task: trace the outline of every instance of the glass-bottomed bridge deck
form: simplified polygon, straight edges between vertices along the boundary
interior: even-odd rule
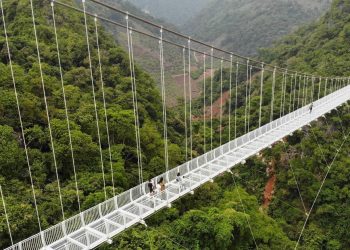
[[[148,193],[147,182],[135,187],[85,211],[10,247],[6,250],[33,250],[37,249],[74,250],[93,249],[135,224],[142,222],[147,217],[159,210],[170,205],[171,203],[209,181],[238,164],[243,163],[248,158],[256,154],[287,136],[346,102],[350,99],[350,86],[347,86],[314,102],[313,112],[309,112],[309,105],[303,107],[278,119],[248,133],[203,155],[181,165],[155,178],[154,181],[158,181],[162,177],[167,181],[166,190],[162,193],[158,193],[152,196]],[[176,183],[176,176],[179,171],[184,178],[182,184]]]

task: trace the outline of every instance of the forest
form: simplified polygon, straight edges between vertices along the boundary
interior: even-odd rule
[[[132,228],[116,237],[112,245],[103,245],[100,249],[255,249],[293,249],[305,217],[305,209],[310,207],[325,173],[333,160],[332,169],[307,226],[300,245],[302,249],[350,249],[349,221],[349,143],[345,142],[335,160],[334,155],[348,133],[350,122],[349,106],[345,105],[290,136],[255,157],[250,158],[245,165],[235,166],[233,175],[225,174],[198,189],[193,196],[187,196],[179,200],[170,208],[162,210],[147,220],[148,228],[141,225]],[[30,10],[29,1],[21,0],[3,1],[24,129],[42,226],[46,228],[62,220],[45,107]],[[104,200],[103,181],[95,117],[83,16],[72,11],[57,7],[56,15],[63,70],[63,74],[79,188],[79,195],[82,209],[86,209]],[[111,197],[136,185],[138,181],[137,152],[133,127],[134,119],[128,54],[103,27],[99,25],[100,43],[109,127],[112,157],[111,169],[109,156],[100,75],[98,64],[94,21],[88,18],[94,78],[96,82],[96,94],[98,115],[100,124],[107,195]],[[319,75],[348,76],[350,72],[349,62],[350,32],[350,3],[345,0],[335,0],[331,8],[319,21],[301,28],[296,32],[282,39],[273,48],[260,50],[259,58],[265,62],[281,65],[300,72],[311,72]],[[30,180],[21,133],[3,29],[0,29],[0,184],[3,188],[14,240],[18,241],[38,232]],[[60,77],[50,5],[42,1],[36,0],[34,4],[48,106],[62,191],[64,208],[67,217],[78,213],[78,205]],[[148,73],[137,67],[136,72],[140,118],[142,158],[145,179],[164,172],[164,148],[161,98],[157,83]],[[238,135],[244,134],[244,100],[240,97],[237,105],[229,101],[223,108],[224,115],[222,124],[215,118],[213,132],[208,126],[204,132],[202,120],[193,120],[194,157],[204,152],[203,144],[213,134],[215,147],[220,143],[218,128],[223,126],[222,137],[225,142],[229,140],[229,111],[236,111],[238,124]],[[170,167],[175,167],[185,161],[183,105],[168,111],[169,145]],[[260,71],[253,71],[251,82],[251,129],[256,128],[258,115]],[[264,76],[265,86],[263,98],[263,123],[269,122],[270,117],[272,74],[267,71]],[[271,203],[266,207],[262,205],[264,188],[271,175],[266,173],[267,168],[272,168],[277,182]],[[10,245],[3,207],[0,206],[0,249]],[[238,69],[238,95],[231,98],[244,96],[247,69],[241,64]],[[230,65],[226,64],[223,75],[223,92],[230,90]],[[194,102],[194,115],[199,117],[204,113],[203,106],[204,100],[203,96]],[[214,75],[215,99],[219,98],[221,74],[218,69]],[[282,107],[277,105],[272,117],[279,117]],[[283,75],[278,73],[276,80],[279,84],[283,81]],[[300,183],[301,202],[295,180]],[[277,94],[275,102],[279,105],[282,95]],[[115,191],[112,182],[112,173],[115,181]],[[210,98],[206,95],[206,106]]]
[[[197,14],[192,17],[189,21],[182,26],[182,30],[190,33],[194,32],[196,36],[209,42],[213,42],[217,46],[237,52],[246,56],[256,56],[259,49],[273,46],[275,41],[288,34],[294,31],[299,27],[308,23],[316,20],[330,7],[330,0],[244,0],[216,0],[211,2]]]

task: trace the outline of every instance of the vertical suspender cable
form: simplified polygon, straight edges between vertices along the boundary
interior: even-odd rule
[[[95,85],[94,81],[92,65],[89,38],[88,28],[86,12],[85,0],[82,0],[84,16],[85,31],[86,39],[88,54],[89,63],[90,75],[91,84],[93,96],[94,107],[96,123],[98,139],[100,155],[101,169],[103,182],[104,192],[105,199],[107,199],[107,195],[105,178],[104,167],[103,156],[101,140],[100,133],[99,120],[97,106],[95,91]]]
[[[10,237],[11,245],[15,244],[14,243],[13,241],[11,229],[8,216],[6,208],[6,205],[4,195],[2,190],[2,186],[0,184],[0,193],[2,201],[3,209],[4,209],[5,219],[7,224],[9,236]]]
[[[297,73],[295,73],[295,77],[294,81],[295,79],[294,83],[293,96],[293,105],[292,106],[294,112],[295,109],[295,103],[296,93],[297,79]]]
[[[273,73],[272,89],[272,94],[271,107],[270,118],[270,122],[274,121],[273,120],[274,114],[274,105],[275,93],[276,77],[276,68],[275,66]]]
[[[214,50],[215,49],[211,48],[211,81],[210,85],[211,93],[210,99],[211,107],[210,113],[211,123],[211,150],[213,150],[213,83],[214,73],[213,58],[213,54]]]
[[[97,23],[97,19],[96,16],[94,20],[95,26],[96,41],[97,49],[98,61],[99,65],[100,77],[102,94],[104,111],[105,120],[106,128],[107,139],[109,158],[111,175],[112,187],[113,195],[115,196],[116,195],[115,191],[114,174],[112,159],[111,146],[110,141],[110,137],[108,120],[106,102],[104,87],[104,83],[102,67],[101,57],[99,40],[98,27]]]
[[[17,89],[17,85],[12,62],[12,58],[10,49],[9,45],[9,41],[8,37],[6,24],[2,0],[0,0],[0,3],[2,19],[4,31],[6,47],[7,47],[7,51],[10,69],[13,86],[16,100],[16,105],[20,124],[22,140],[23,142],[26,159],[30,181],[33,198],[39,230],[41,234],[42,238],[42,242],[45,246],[45,242],[43,237],[41,223],[39,213],[34,185],[32,174],[31,166],[29,158],[29,154],[26,140],[25,136],[21,110],[20,107],[18,94]]]
[[[287,84],[288,73],[286,69],[286,71],[284,80],[284,84],[283,99],[283,107],[282,114],[284,117],[285,111],[285,104],[286,100]]]
[[[234,127],[234,137],[236,140],[237,136],[237,117],[238,101],[238,81],[239,67],[239,63],[237,60],[236,64],[236,68],[235,83],[235,117],[234,124],[235,122]]]
[[[302,106],[305,106],[306,104],[305,100],[305,96],[306,82],[306,75],[304,75],[304,77],[303,81],[304,79],[303,84],[303,93],[302,102]]]
[[[334,91],[336,91],[338,87],[339,79],[337,78],[335,78],[334,89]]]
[[[206,54],[204,54],[203,57],[203,92],[203,150],[205,154],[206,152]]]
[[[133,102],[134,118],[135,134],[137,150],[138,165],[139,177],[139,184],[143,183],[142,159],[142,151],[141,146],[139,117],[138,108],[136,78],[135,69],[134,58],[133,49],[132,30],[129,26],[129,21],[128,14],[126,17],[128,46],[129,56],[129,61],[131,85],[132,89]]]
[[[249,77],[249,59],[247,60],[246,71],[246,88],[245,105],[245,115],[244,119],[245,117],[244,133],[247,133],[247,119],[248,103],[248,93]]]
[[[338,77],[337,82],[337,91],[340,87],[340,79]]]
[[[280,109],[280,117],[282,117],[283,103],[283,98],[284,88],[285,74],[286,74],[284,71],[282,79],[282,83],[281,88],[282,86],[281,90],[281,94]]]
[[[311,102],[315,101],[314,100],[314,92],[315,86],[314,88],[315,82],[315,78],[316,77],[312,76],[312,80],[311,95]]]
[[[230,143],[231,139],[231,120],[232,98],[232,77],[233,71],[232,73],[233,67],[233,55],[231,55],[230,58],[230,70],[229,87],[229,109],[228,113],[229,119],[229,131],[228,140]]]
[[[54,30],[55,36],[56,47],[57,57],[60,75],[60,79],[61,83],[63,100],[64,101],[65,115],[66,121],[69,140],[69,144],[70,148],[72,163],[74,177],[76,193],[78,205],[79,212],[81,213],[81,207],[79,191],[78,184],[76,168],[75,161],[73,146],[72,139],[68,109],[65,91],[65,87],[63,78],[63,74],[61,62],[60,52],[58,38],[55,15],[54,6],[54,1],[52,1],[51,4],[53,23]]]
[[[164,55],[163,48],[164,50],[163,43],[163,30],[161,27],[160,32],[160,38],[159,42],[160,50],[160,61],[161,81],[161,88],[163,107],[163,124],[164,144],[164,157],[166,172],[166,177],[168,182],[170,181],[169,179],[169,175],[168,170],[169,170],[168,149],[168,142],[167,125],[167,121],[166,100],[165,82],[164,65]]]
[[[186,77],[186,61],[185,48],[183,48],[183,76],[184,76],[183,80],[184,98],[184,116],[185,134],[185,157],[186,163],[188,160],[188,139],[187,122],[187,94]]]
[[[189,93],[189,117],[190,135],[190,158],[192,161],[193,153],[192,155],[193,148],[192,129],[192,95],[191,76],[191,38],[189,38],[188,41],[188,58],[189,62],[188,69],[188,75]]]
[[[289,106],[288,113],[290,113],[292,109],[292,102],[293,86],[294,75],[295,74],[291,75],[291,79],[290,79],[291,81],[290,86],[289,101]]]
[[[130,38],[130,43],[131,57],[133,76],[134,95],[135,101],[135,107],[137,127],[138,141],[137,139],[138,146],[139,150],[138,148],[139,158],[138,156],[139,161],[140,181],[140,183],[143,183],[143,169],[142,158],[141,139],[140,131],[139,112],[138,106],[137,91],[136,77],[135,64],[134,56],[133,43],[132,28],[130,28],[129,36]]]
[[[264,76],[264,63],[262,63],[261,68],[262,68],[261,71],[261,75],[260,92],[260,100],[259,117],[259,127],[261,127],[262,117],[261,118],[262,114],[262,110],[263,98],[263,92]]]
[[[39,71],[40,75],[44,101],[45,105],[49,133],[51,146],[52,148],[52,153],[56,176],[58,189],[60,203],[62,216],[63,221],[65,221],[65,216],[63,202],[59,177],[57,164],[55,150],[51,125],[48,106],[46,92],[44,79],[41,61],[41,57],[40,53],[38,37],[37,34],[35,17],[34,12],[33,0],[30,0],[31,11],[33,27],[35,39],[37,53],[37,57],[39,65]],[[64,229],[64,233],[66,233],[65,231]]]
[[[327,94],[327,88],[328,82],[328,78],[326,78],[324,92],[324,96],[328,95]]]
[[[305,95],[305,105],[309,104],[308,103],[308,97],[309,83],[309,76],[307,76],[306,79]]]
[[[247,117],[247,132],[250,132],[250,122],[251,106],[251,97],[252,81],[252,65],[250,65],[249,70],[249,80],[247,81],[248,85],[248,106],[247,110],[248,108]]]
[[[321,87],[322,81],[322,77],[319,78],[319,83],[318,94],[318,98],[316,99],[320,99]]]
[[[297,103],[297,108],[299,108],[300,100],[301,85],[301,83],[302,75],[299,75],[298,80],[298,96],[297,100],[298,98]]]
[[[339,90],[340,86],[341,79],[339,77],[337,80],[337,90]]]
[[[39,213],[38,205],[36,197],[33,178],[32,173],[32,168],[30,164],[29,158],[29,154],[26,140],[24,132],[24,129],[22,117],[22,113],[20,108],[18,94],[17,89],[17,85],[15,76],[13,68],[12,59],[7,31],[4,10],[2,0],[0,0],[1,13],[2,17],[2,21],[4,29],[5,39],[7,49],[7,53],[10,66],[11,75],[13,87],[15,93],[18,116],[21,129],[21,134],[23,142],[26,159],[28,170],[30,182],[33,198],[36,215],[37,220],[42,242],[45,247],[45,241],[43,236],[42,231]]]
[[[220,147],[222,144],[222,126],[223,110],[223,59],[221,59],[220,65],[220,123],[219,127]]]

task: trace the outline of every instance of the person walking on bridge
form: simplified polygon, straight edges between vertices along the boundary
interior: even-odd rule
[[[311,105],[309,107],[310,115],[312,113],[313,107],[313,103],[311,103]]]
[[[149,179],[149,181],[147,185],[149,190],[150,195],[152,196],[154,193],[154,187],[153,183],[151,179]]]

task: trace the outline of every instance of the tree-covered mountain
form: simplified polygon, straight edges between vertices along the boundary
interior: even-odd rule
[[[247,165],[239,165],[234,170],[234,175],[225,174],[197,190],[194,196],[187,196],[146,220],[148,227],[138,226],[132,228],[115,238],[113,245],[101,246],[102,249],[253,249],[257,246],[261,249],[293,249],[306,215],[298,194],[293,175],[298,180],[306,208],[310,208],[325,173],[350,126],[349,106],[344,106],[312,124],[312,128],[307,127],[247,161]],[[21,107],[41,220],[44,228],[61,221],[59,201],[40,78],[28,0],[9,0],[4,2],[5,11]],[[67,97],[82,205],[83,210],[103,200],[103,185],[99,159],[98,139],[95,125],[87,49],[82,15],[57,6],[56,10],[59,39],[63,66],[63,76]],[[0,182],[3,186],[12,231],[16,241],[37,232],[37,227],[29,179],[19,125],[3,30],[0,28]],[[288,67],[299,71],[325,75],[349,76],[350,71],[349,44],[350,3],[346,0],[335,0],[331,10],[318,22],[302,29],[281,41],[276,48],[264,50],[261,56],[262,60],[282,64],[287,61]],[[132,100],[128,55],[103,28],[99,27],[108,117],[112,147],[112,165],[118,193],[137,183],[137,162],[134,138]],[[347,140],[335,160],[328,178],[311,215],[301,242],[301,249],[350,249],[349,220],[350,175],[348,169],[350,144]],[[35,11],[51,120],[64,204],[67,217],[77,212],[77,203],[64,107],[55,45],[50,6],[41,0],[34,0]],[[153,79],[138,67],[136,71],[141,125],[141,141],[145,178],[164,171],[161,109],[160,96]],[[181,116],[169,111],[170,168],[184,161],[182,146],[184,129]],[[108,150],[102,98],[101,81],[96,81],[97,102],[102,134],[103,157],[105,166],[109,166]],[[273,165],[277,182],[271,204],[266,208],[261,208],[263,188],[270,177],[265,171]],[[244,114],[244,66],[240,67],[238,113],[239,134],[243,134]],[[203,152],[203,132],[202,121],[193,120],[194,155]],[[266,71],[263,110],[263,122],[268,121],[270,113],[271,74]],[[253,80],[252,99],[252,127],[257,127],[257,113],[259,102],[259,78],[255,76]],[[98,63],[93,21],[88,19],[94,71],[94,79],[99,79]],[[0,249],[10,244],[2,206],[0,206]],[[108,196],[112,195],[111,171],[106,167],[106,175]],[[214,144],[219,144],[218,132],[222,128],[215,119]],[[223,86],[228,89],[229,70],[225,68]],[[220,85],[220,73],[216,72],[214,79],[215,89]],[[194,103],[197,114],[201,111],[201,101]],[[225,103],[224,124],[228,122],[227,103]],[[223,138],[228,141],[228,129],[224,125]],[[276,94],[276,104],[281,98],[281,94]],[[281,83],[282,78],[280,73],[276,82]],[[275,117],[279,111],[277,107]]]
[[[318,18],[329,6],[331,0],[216,0],[211,3],[199,13],[193,16],[191,20],[183,25],[182,29],[194,37],[198,37],[215,45],[249,56],[256,55],[258,48],[271,47],[274,41],[288,34],[299,26]]]
[[[157,38],[160,37],[160,29],[131,18],[128,20],[130,21],[129,25],[135,30],[133,37],[133,45],[135,53],[135,59],[140,69],[147,71],[155,81],[160,90],[160,80],[159,75],[160,71],[159,64],[159,42]],[[178,104],[178,100],[182,95],[182,91],[179,91],[176,77],[175,76],[181,72],[182,50],[175,47],[166,45],[164,56],[165,66],[165,74],[167,90],[169,94],[168,97],[167,102],[170,107]],[[129,1],[119,0],[106,0],[105,3],[115,8],[125,11],[159,25],[162,25],[175,31],[178,31],[176,27],[172,24],[170,24],[163,20],[152,16],[144,12],[138,8]],[[92,2],[87,1],[88,10],[93,13],[98,13],[102,16],[120,24],[126,25],[125,15],[122,14]],[[102,24],[108,32],[112,35],[119,45],[127,51],[128,47],[127,42],[126,29],[104,21]],[[174,36],[170,34],[164,34],[164,38],[176,41]],[[155,37],[157,39],[138,34],[136,30],[149,34]],[[77,4],[81,6],[81,1],[77,0]]]
[[[29,157],[42,227],[46,228],[62,220],[57,183],[41,81],[29,0],[10,0],[3,2],[18,93]],[[104,200],[103,183],[96,123],[83,14],[55,4],[57,27],[63,74],[75,161],[81,208],[86,209]],[[134,119],[128,54],[123,48],[115,43],[113,37],[99,25],[99,38],[107,114],[112,154],[112,161],[110,166],[105,116],[98,60],[94,20],[88,17],[89,42],[92,54],[93,76],[95,83],[96,98],[100,129],[107,196],[113,196],[112,170],[117,194],[138,184],[138,169],[134,128]],[[13,87],[3,26],[1,17],[0,28],[0,180],[5,198],[12,232],[15,242],[38,232],[30,181]],[[78,212],[78,208],[73,167],[60,78],[50,3],[46,1],[34,0],[34,8],[45,87],[56,158],[62,193],[65,214],[67,218]],[[136,80],[138,90],[141,142],[145,179],[163,171],[162,111],[160,94],[153,79],[145,72],[136,67]],[[0,209],[0,249],[9,245],[9,238],[1,204]],[[174,166],[179,164],[183,157],[182,148],[170,142],[170,164]],[[169,128],[169,140],[181,140],[176,130],[182,128],[182,124]],[[169,124],[176,121],[169,112]],[[66,3],[74,5],[73,0]]]
[[[180,26],[186,23],[190,19],[197,14],[204,8],[213,0],[175,0],[177,1],[171,0],[131,0],[129,1],[145,12],[155,17],[160,18],[170,23]]]
[[[246,190],[239,189],[243,203],[248,211],[243,211],[233,179],[227,174],[204,186],[197,191],[195,196],[183,198],[169,209],[163,211],[148,220],[148,229],[142,226],[131,229],[117,238],[113,246],[105,249],[127,248],[160,249],[252,249],[256,247],[252,236],[249,232],[249,224],[239,216],[242,212],[247,215],[255,239],[259,249],[294,249],[305,220],[326,174],[329,169],[329,174],[311,213],[299,245],[299,249],[350,249],[349,216],[350,186],[349,159],[350,105],[346,104],[301,130],[285,138],[270,149],[266,149],[259,155],[248,160],[247,164],[238,166],[233,170],[236,183]],[[280,42],[276,48],[264,50],[261,56],[262,60],[283,65],[286,60],[289,69],[325,76],[350,76],[350,62],[349,58],[350,44],[348,35],[350,19],[350,2],[345,0],[335,0],[331,8],[318,22],[300,29]],[[262,207],[264,186],[273,175],[276,181],[271,203],[266,207]],[[196,140],[200,138],[202,129],[199,122],[195,125]],[[271,75],[265,78],[266,89],[271,90]],[[256,106],[258,92],[253,90],[252,97]],[[273,219],[261,219],[267,214]],[[219,78],[217,73],[215,83],[219,84]],[[264,103],[263,114],[268,111]],[[277,82],[281,83],[282,78],[278,78]],[[231,218],[231,212],[237,213]],[[238,119],[244,118],[240,113]],[[225,138],[228,132],[224,130]]]

